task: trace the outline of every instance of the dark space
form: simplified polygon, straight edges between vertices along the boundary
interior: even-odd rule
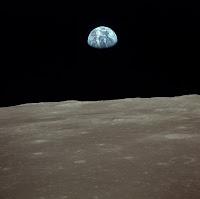
[[[143,98],[156,97],[165,97],[195,94],[200,94],[199,65],[199,51],[200,40],[199,13],[196,7],[159,6],[155,6],[145,3],[127,12],[92,14],[85,12],[69,15],[57,11],[52,13],[42,14],[34,13],[20,14],[4,11],[1,26],[1,32],[3,33],[1,46],[3,50],[1,62],[1,91],[0,106],[10,106],[18,104],[29,103],[75,100],[91,101],[96,100],[107,100],[139,97]],[[102,25],[109,27],[117,33],[118,43],[114,47],[107,49],[95,49],[90,47],[87,43],[87,38],[90,32],[95,28]]]

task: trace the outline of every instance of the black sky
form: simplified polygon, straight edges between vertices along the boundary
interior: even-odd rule
[[[1,93],[0,106],[6,106],[25,103],[33,103],[47,101],[82,100],[95,100],[114,99],[136,97],[150,97],[175,96],[193,94],[200,94],[199,68],[200,22],[199,12],[196,6],[185,6],[185,7],[170,5],[165,6],[156,4],[144,3],[124,12],[115,11],[115,12],[91,12],[84,11],[80,12],[64,13],[60,11],[39,14],[35,12],[25,13],[3,12],[3,21],[1,25],[2,38],[1,81]],[[118,37],[118,41],[117,45],[110,49],[100,50],[94,49],[87,45],[87,38],[91,30],[100,25],[107,26],[114,30]]]

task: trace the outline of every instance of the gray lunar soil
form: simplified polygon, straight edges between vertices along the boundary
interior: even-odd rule
[[[91,102],[71,101],[24,104],[15,106],[0,108],[0,199],[170,199],[200,199],[200,95],[186,95],[186,96],[142,98],[130,98],[118,100],[96,101]]]

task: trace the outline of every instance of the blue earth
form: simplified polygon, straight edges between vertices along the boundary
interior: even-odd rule
[[[99,48],[101,49],[105,48],[109,48],[115,45],[118,41],[117,37],[115,33],[112,29],[109,28],[104,26],[101,26],[96,28],[91,31],[88,37],[88,42],[87,40],[88,45],[95,48]]]

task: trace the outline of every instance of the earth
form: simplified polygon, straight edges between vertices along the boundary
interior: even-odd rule
[[[104,26],[101,26],[96,28],[91,31],[88,37],[88,42],[87,40],[89,46],[96,48],[109,48],[113,46],[117,43],[118,40],[116,35],[114,31],[113,30],[109,28]]]

